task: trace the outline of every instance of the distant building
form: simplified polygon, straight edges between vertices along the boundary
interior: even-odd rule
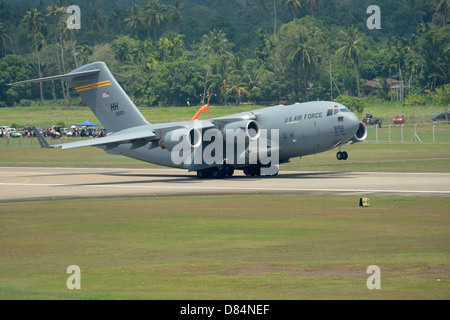
[[[395,100],[399,101],[403,100],[404,96],[404,91],[405,87],[401,81],[387,77],[386,81],[391,99],[392,100],[397,99]],[[371,94],[378,94],[378,92],[382,87],[382,80],[378,79],[374,79],[372,80],[367,80],[364,86],[364,94],[367,96]]]

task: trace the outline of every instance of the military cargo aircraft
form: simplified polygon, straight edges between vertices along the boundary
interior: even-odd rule
[[[212,119],[152,124],[147,121],[119,84],[125,78],[110,71],[104,62],[95,62],[79,68],[67,74],[17,82],[10,85],[62,79],[74,86],[108,133],[107,137],[54,145],[50,145],[39,132],[35,130],[42,147],[67,149],[91,146],[102,148],[109,154],[121,155],[164,166],[187,169],[191,171],[196,171],[199,178],[222,178],[233,175],[235,170],[242,170],[247,176],[278,175],[279,164],[289,162],[290,158],[315,154],[339,147],[337,160],[347,160],[349,154],[341,149],[345,145],[364,141],[367,136],[367,128],[348,108],[338,103],[322,101],[273,106],[257,110]]]

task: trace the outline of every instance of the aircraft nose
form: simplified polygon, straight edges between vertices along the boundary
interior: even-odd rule
[[[359,122],[360,122],[358,118],[354,113],[351,112],[347,114],[347,120],[346,118],[349,128],[350,126],[352,132],[353,130],[355,134],[358,131],[359,127]]]

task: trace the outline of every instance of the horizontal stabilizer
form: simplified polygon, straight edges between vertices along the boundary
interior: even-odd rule
[[[16,82],[7,85],[9,85],[24,84],[45,81],[49,81],[62,79],[68,82],[72,81],[76,78],[82,78],[91,76],[99,73],[101,71],[98,69],[94,69],[96,70],[91,70],[78,72],[74,72],[67,74],[47,77],[28,80]]]
[[[36,127],[32,127],[33,130],[36,136],[41,147],[42,148],[55,148],[55,146],[50,145],[43,135],[42,135]]]

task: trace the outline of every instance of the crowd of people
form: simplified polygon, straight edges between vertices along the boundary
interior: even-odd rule
[[[99,128],[81,127],[81,128],[74,126],[70,128],[64,128],[56,126],[52,126],[51,128],[45,129],[37,128],[43,136],[52,138],[57,139],[63,136],[72,137],[81,137],[85,138],[94,137],[105,137],[105,129]],[[0,131],[0,138],[5,137],[24,137],[29,138],[36,137],[36,134],[31,126],[27,126],[27,127],[13,131],[16,134],[12,135],[11,132],[13,132],[2,127]]]

